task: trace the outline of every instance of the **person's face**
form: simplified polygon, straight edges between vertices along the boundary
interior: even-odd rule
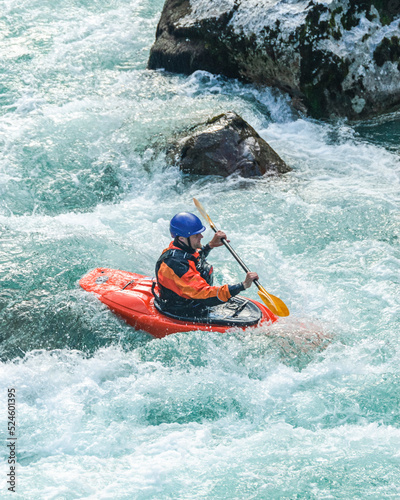
[[[201,240],[203,237],[204,236],[200,233],[199,233],[189,237],[189,241],[190,245],[193,249],[196,249],[201,248],[202,244],[201,245]]]

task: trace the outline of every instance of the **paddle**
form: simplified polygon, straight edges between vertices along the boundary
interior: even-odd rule
[[[287,307],[282,300],[268,293],[261,285],[257,280],[253,280],[259,290],[258,295],[270,310],[276,315],[281,317],[285,317],[289,315],[289,311]],[[214,232],[217,232],[217,228],[209,216],[205,211],[202,205],[197,199],[193,198],[193,200],[198,210],[205,220],[207,220],[210,226]],[[224,245],[230,252],[240,265],[246,273],[250,271],[249,269],[225,239],[224,238],[221,240]]]

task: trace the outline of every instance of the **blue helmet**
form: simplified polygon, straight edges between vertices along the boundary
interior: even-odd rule
[[[170,232],[172,237],[180,236],[188,238],[193,235],[201,233],[206,229],[203,225],[200,219],[195,215],[191,213],[186,212],[182,212],[177,214],[171,219],[170,224]]]

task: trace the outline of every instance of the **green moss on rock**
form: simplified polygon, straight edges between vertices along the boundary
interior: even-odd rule
[[[384,25],[390,24],[400,13],[400,2],[397,0],[356,0],[358,1],[350,0],[350,6],[346,16],[348,19],[348,25],[355,26],[358,24],[357,18],[357,14],[364,12],[367,18],[371,21],[375,20],[375,15],[373,14],[372,7],[376,9],[379,15],[381,23]]]
[[[381,67],[386,61],[393,62],[400,62],[400,39],[396,36],[394,36],[389,39],[385,37],[375,50],[373,57],[377,65]]]
[[[332,54],[328,56],[324,52],[314,49],[310,46],[306,46],[302,48],[302,56],[300,86],[306,98],[307,105],[312,115],[318,118],[329,115],[332,110],[332,104],[338,98],[343,95],[342,83],[348,74],[349,70],[349,63]]]

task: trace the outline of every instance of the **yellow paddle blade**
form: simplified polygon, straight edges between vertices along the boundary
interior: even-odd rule
[[[196,207],[197,208],[204,219],[207,220],[211,228],[216,231],[217,230],[216,227],[205,210],[201,203],[195,198],[193,198],[194,203]]]
[[[270,294],[260,285],[258,295],[269,309],[276,315],[280,317],[285,317],[290,315],[289,311],[287,307],[281,299]]]

